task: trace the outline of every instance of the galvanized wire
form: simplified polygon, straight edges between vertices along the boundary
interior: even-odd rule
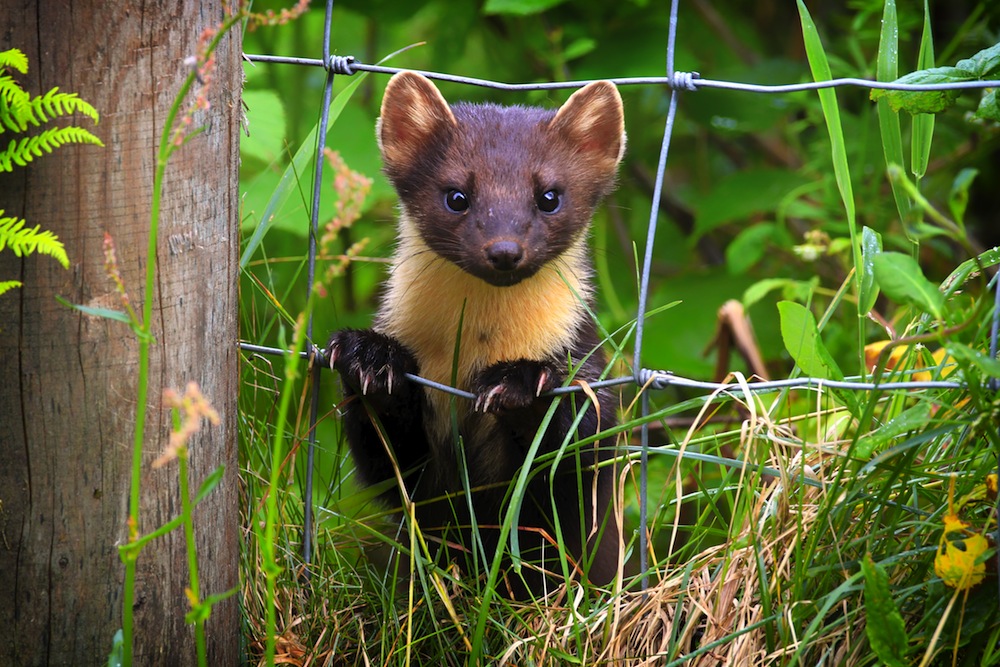
[[[705,79],[695,72],[677,72],[673,70],[677,21],[677,0],[672,0],[666,54],[666,76],[607,78],[618,86],[663,85],[670,89],[670,99],[655,179],[641,273],[632,375],[591,383],[592,388],[629,384],[656,389],[677,386],[707,391],[705,400],[718,400],[722,397],[795,388],[836,389],[858,391],[885,391],[963,388],[963,383],[947,381],[870,382],[861,379],[834,381],[818,378],[803,378],[735,384],[699,381],[678,376],[670,372],[645,369],[642,365],[644,323],[660,199],[679,91],[695,91],[706,88],[755,93],[777,94],[842,87],[910,91],[977,89],[1000,87],[1000,81],[968,81],[943,84],[904,84],[853,78],[771,85]],[[315,272],[318,221],[323,169],[322,155],[329,118],[328,114],[334,78],[337,74],[348,76],[361,72],[392,74],[405,70],[358,62],[353,56],[330,55],[333,0],[327,0],[324,27],[323,59],[314,58],[243,54],[250,62],[324,67],[327,71],[317,136],[307,266],[307,289],[312,290]],[[312,343],[310,351],[301,353],[310,359],[312,380],[308,437],[303,552],[304,563],[309,565],[312,554],[312,497],[314,457],[321,369],[329,366],[323,350]],[[409,70],[418,72],[432,79],[508,91],[524,91],[580,88],[593,80],[579,80],[560,82],[508,83],[431,71]],[[640,569],[644,573],[643,590],[648,586],[648,527],[647,504],[648,426],[645,418],[641,427],[640,464]],[[996,300],[990,342],[990,356],[996,359],[1000,309],[1000,281],[995,281]],[[407,373],[411,381],[464,398],[476,398],[471,393]],[[241,350],[257,354],[285,356],[287,350],[241,342]],[[643,390],[640,409],[643,418],[649,415],[649,392]],[[575,386],[560,388],[546,394],[552,396],[583,390]],[[307,323],[307,339],[313,341],[311,313]],[[994,378],[989,385],[995,391],[1000,389],[1000,383]],[[1000,515],[999,498],[996,512]]]

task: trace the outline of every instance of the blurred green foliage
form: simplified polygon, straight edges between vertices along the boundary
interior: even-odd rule
[[[821,278],[822,286],[836,288],[845,275],[844,255],[833,254],[806,261],[794,252],[808,230],[820,230],[833,240],[847,236],[817,98],[813,93],[766,95],[714,90],[683,94],[672,142],[655,255],[651,308],[679,298],[683,304],[651,322],[644,358],[650,366],[705,378],[712,374],[713,360],[702,356],[702,342],[711,338],[717,307],[762,277]],[[639,0],[616,3],[493,0],[482,4],[453,0],[422,3],[386,1],[335,3],[331,51],[372,63],[405,46],[421,43],[385,64],[515,82],[663,75],[668,9]],[[675,68],[699,71],[706,78],[770,84],[809,80],[797,15],[787,2],[681,3]],[[624,87],[629,147],[618,190],[594,225],[607,268],[601,290],[613,289],[617,309],[599,308],[611,330],[634,316],[637,294],[632,244],[643,242],[668,93],[662,86]],[[281,169],[316,122],[324,78],[321,69],[286,65],[248,65],[246,93],[250,134],[243,145],[244,223],[252,227],[274,188]],[[920,187],[931,202],[945,202],[958,169],[975,166],[981,172],[971,189],[968,225],[984,247],[1000,241],[1000,227],[995,218],[1000,142],[995,126],[967,123],[964,113],[978,105],[979,91],[962,94],[958,107],[938,117],[930,168]],[[361,219],[350,237],[371,236],[366,254],[387,255],[393,243],[393,195],[381,173],[373,131],[385,75],[368,76],[332,128],[327,142],[355,170],[375,179]],[[890,198],[873,104],[859,88],[838,90],[861,225],[882,233],[887,250],[911,248]],[[847,6],[813,8],[835,75],[874,78],[882,2],[853,2]],[[939,63],[955,62],[994,42],[1000,23],[992,3],[951,3],[935,9],[933,21]],[[366,324],[384,265],[358,262],[317,313],[317,340],[339,326]],[[245,52],[320,57],[322,44],[323,3],[315,3],[312,11],[290,26],[246,34]],[[312,171],[300,175],[300,192],[277,216],[265,250],[269,259],[304,256]],[[253,268],[291,313],[304,303],[303,272],[294,261]],[[512,93],[441,83],[446,98],[556,106],[567,92]],[[750,311],[766,358],[780,374],[789,365],[775,323],[774,299],[755,304]],[[917,6],[900,8],[900,73],[915,69],[922,14]],[[941,277],[957,260],[948,243],[931,243],[922,250],[930,274]],[[854,333],[827,331],[827,342],[836,358],[853,359]],[[258,300],[258,319],[244,338],[266,330],[267,306]],[[330,219],[335,198],[326,189],[320,219]],[[244,299],[260,299],[245,282]],[[349,83],[348,77],[337,77],[335,93]],[[904,135],[911,121],[903,115]]]

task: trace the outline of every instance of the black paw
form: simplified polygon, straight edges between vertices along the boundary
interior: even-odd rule
[[[482,371],[472,384],[471,391],[476,395],[475,410],[481,412],[499,413],[526,409],[539,404],[547,405],[547,402],[539,402],[539,396],[543,393],[562,385],[563,373],[551,363],[538,361],[521,360],[519,361],[498,363]]]
[[[418,366],[411,352],[392,337],[370,330],[353,330],[349,329],[334,333],[327,345],[326,350],[331,369],[338,371],[349,391],[369,397],[383,397],[409,391],[409,383],[405,377],[406,373],[417,374]]]

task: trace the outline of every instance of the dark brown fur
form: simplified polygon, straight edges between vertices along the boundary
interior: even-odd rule
[[[590,382],[599,378],[605,363],[596,329],[588,311],[591,287],[585,239],[595,205],[612,187],[624,144],[620,97],[612,84],[601,82],[579,91],[559,110],[462,104],[449,107],[429,80],[405,72],[390,80],[383,103],[378,135],[388,176],[401,200],[400,243],[374,329],[338,331],[329,346],[332,367],[341,373],[348,396],[344,426],[361,480],[370,485],[393,477],[393,466],[372,417],[377,418],[405,479],[422,531],[474,548],[473,532],[478,533],[488,560],[498,546],[497,533],[506,513],[508,486],[518,474],[552,400],[538,395],[572,378]],[[562,569],[555,541],[557,515],[567,552],[595,584],[610,583],[619,566],[619,530],[610,509],[614,488],[614,466],[595,471],[595,465],[610,458],[612,442],[578,448],[573,442],[614,425],[615,397],[606,390],[599,390],[600,411],[577,395],[561,399],[538,449],[538,456],[561,451],[557,466],[551,456],[532,473],[518,522],[522,556],[555,576],[531,574],[511,585],[516,593],[541,593]],[[477,400],[454,402],[463,450],[453,438],[450,397],[406,381],[404,373],[416,373],[473,392]],[[463,466],[473,491],[472,507],[463,495]],[[458,336],[462,336],[457,368],[452,358]],[[579,411],[585,411],[575,433],[569,434]]]

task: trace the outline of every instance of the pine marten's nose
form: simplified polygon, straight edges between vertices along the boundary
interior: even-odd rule
[[[515,269],[519,266],[524,255],[522,247],[518,242],[509,240],[499,240],[488,245],[485,249],[486,258],[494,269],[500,271],[511,271]]]

